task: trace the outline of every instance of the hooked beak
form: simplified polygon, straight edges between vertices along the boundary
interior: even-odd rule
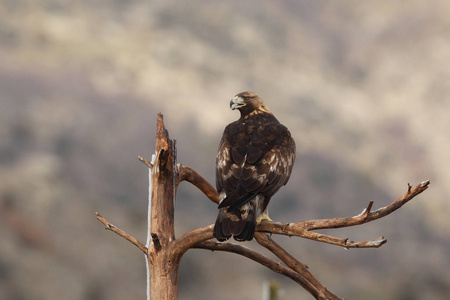
[[[243,98],[238,96],[235,96],[230,102],[230,108],[233,110],[237,109],[246,105],[246,104]]]

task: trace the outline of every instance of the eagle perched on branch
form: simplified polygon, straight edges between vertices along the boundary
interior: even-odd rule
[[[241,114],[240,119],[226,126],[220,143],[216,161],[216,186],[221,198],[218,215],[213,232],[216,239],[223,242],[232,236],[238,241],[253,240],[256,224],[264,219],[269,220],[267,207],[272,196],[288,181],[294,164],[296,149],[295,143],[288,129],[279,122],[256,93],[247,91],[238,94],[229,102],[232,110],[238,109]]]

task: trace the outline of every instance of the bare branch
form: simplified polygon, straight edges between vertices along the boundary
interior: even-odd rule
[[[287,267],[278,262],[272,260],[259,253],[248,248],[240,245],[229,243],[220,243],[212,241],[206,241],[193,245],[192,248],[212,250],[213,251],[224,251],[238,254],[246,257],[268,268],[293,280],[298,283],[314,296],[316,299],[320,299],[324,300],[327,299],[324,295],[315,288],[311,283],[298,273],[290,268]],[[338,297],[333,299],[339,299]]]
[[[209,240],[213,238],[213,231],[214,225],[212,224],[207,226],[196,229],[185,234],[173,241],[171,247],[178,253],[182,254],[195,245],[202,242]]]
[[[151,169],[153,168],[153,164],[145,158],[139,155],[138,158],[138,159],[146,165]]]
[[[343,300],[329,291],[308,271],[308,266],[302,263],[295,258],[280,246],[274,241],[266,234],[261,232],[256,232],[255,237],[256,241],[262,246],[266,248],[273,253],[285,263],[289,267],[295,271],[306,280],[314,287],[314,291],[318,291],[318,299]],[[310,293],[314,295],[311,289]]]
[[[205,179],[194,170],[191,168],[182,164],[178,164],[177,169],[178,173],[176,185],[178,186],[180,182],[185,180],[189,182],[195,186],[199,189],[212,201],[217,204],[219,203],[219,195],[216,189]]]
[[[257,226],[256,230],[259,231],[292,236],[297,236],[326,243],[347,248],[377,248],[388,242],[384,237],[380,237],[374,240],[362,241],[354,241],[347,239],[339,238],[324,234],[313,232],[310,230],[337,228],[360,225],[383,217],[391,213],[399,208],[416,196],[428,188],[430,181],[428,180],[412,188],[408,182],[408,188],[407,193],[393,202],[389,205],[372,212],[373,201],[370,201],[367,208],[360,214],[354,217],[311,220],[294,223],[263,222]],[[178,163],[177,168],[178,173],[176,185],[185,180],[191,183],[201,190],[209,199],[215,203],[220,203],[216,189],[193,169]]]
[[[264,221],[256,226],[256,230],[261,232],[265,232],[290,236],[296,236],[343,247],[346,248],[378,248],[388,241],[384,237],[380,237],[376,240],[364,241],[352,241],[347,238],[345,239],[339,238],[324,234],[313,232],[301,227],[303,222],[295,223],[284,223],[268,221]]]
[[[352,241],[310,231],[312,230],[338,228],[360,225],[383,217],[395,211],[419,194],[428,188],[429,180],[421,183],[413,188],[408,183],[408,191],[402,196],[390,204],[377,210],[372,212],[373,201],[371,201],[366,209],[360,214],[354,217],[344,218],[323,219],[304,221],[295,223],[263,222],[257,226],[257,231],[267,232],[277,234],[281,234],[291,236],[297,236],[326,243],[341,246],[347,248],[377,248],[388,242],[384,237],[380,237],[375,240],[367,241]]]
[[[408,191],[402,196],[390,204],[375,211],[371,212],[372,203],[369,204],[368,208],[363,211],[360,215],[348,218],[343,218],[323,219],[306,221],[295,223],[297,227],[298,226],[307,230],[311,230],[335,228],[339,228],[351,226],[359,225],[378,219],[387,215],[393,212],[427,189],[431,181],[428,180],[421,183],[413,188],[408,184]]]
[[[311,220],[294,223],[288,223],[264,222],[257,227],[257,230],[261,231],[294,236],[298,236],[327,243],[337,245],[348,248],[368,248],[379,247],[386,243],[386,239],[382,237],[372,241],[351,241],[334,237],[327,235],[310,232],[310,230],[337,228],[359,225],[381,218],[393,212],[427,189],[431,181],[427,180],[412,188],[409,182],[407,192],[389,205],[372,212],[371,209],[374,201],[370,201],[367,208],[360,214],[354,217]],[[220,203],[216,189],[193,169],[178,163],[177,167],[178,171],[177,186],[181,181],[185,180],[191,183],[201,190],[209,199],[215,203]]]
[[[148,252],[148,248],[145,245],[140,242],[135,238],[123,231],[118,228],[114,225],[112,224],[103,217],[98,213],[96,212],[97,219],[105,225],[105,229],[109,230],[113,232],[126,239],[133,244],[143,251],[146,256]]]

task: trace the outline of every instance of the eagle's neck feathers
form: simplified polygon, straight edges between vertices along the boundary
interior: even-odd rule
[[[262,105],[257,108],[256,108],[250,112],[246,114],[241,114],[241,118],[243,119],[247,119],[258,115],[264,114],[268,114],[272,115],[272,114],[267,107],[268,106]]]

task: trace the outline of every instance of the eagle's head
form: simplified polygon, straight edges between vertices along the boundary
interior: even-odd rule
[[[265,112],[270,113],[267,107],[264,103],[262,99],[255,93],[250,91],[246,91],[238,94],[230,101],[230,108],[233,110],[237,109],[241,112],[241,116],[244,117],[253,113]]]

